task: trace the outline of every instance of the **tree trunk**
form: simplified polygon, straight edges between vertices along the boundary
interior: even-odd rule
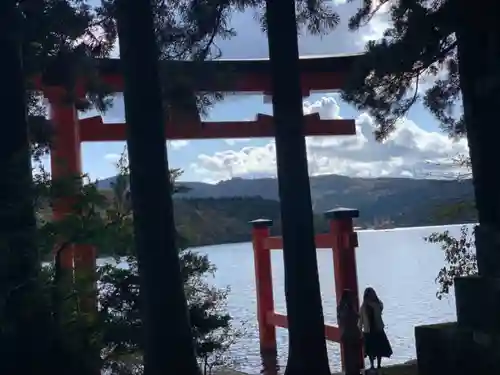
[[[176,374],[195,375],[200,374],[195,354],[176,242],[176,234],[167,163],[164,121],[166,117],[163,109],[158,66],[158,51],[154,31],[151,1],[119,0],[117,16],[121,59],[125,86],[124,90],[125,112],[127,124],[127,140],[130,168],[130,182],[136,247],[140,279],[141,306],[144,329],[144,375]]]
[[[267,10],[268,40],[272,79],[272,96],[276,143],[277,163],[282,224],[286,300],[289,330],[289,355],[285,374],[290,375],[330,375],[324,331],[324,320],[320,290],[314,234],[312,208],[305,141],[302,102],[295,8],[295,1],[285,1],[267,0]]]
[[[38,284],[38,274],[40,266],[35,238],[36,234],[36,223],[33,203],[32,174],[27,119],[26,97],[20,45],[21,39],[22,17],[14,1],[1,1],[0,6],[0,41],[2,53],[2,88],[0,92],[0,109],[3,127],[0,150],[0,170],[2,174],[0,180],[0,348],[2,355],[0,366],[0,373],[14,373],[33,374],[39,371],[37,359],[43,351],[39,346],[41,337],[37,337],[41,327],[37,324],[38,312],[34,293]]]
[[[479,7],[470,7],[470,4],[461,0],[457,2],[459,17],[456,21],[458,25],[457,37],[458,45],[460,80],[463,98],[464,114],[471,160],[473,180],[479,224],[476,230],[476,245],[479,273],[484,276],[493,277],[500,277],[500,179],[494,177],[500,161],[498,150],[500,139],[500,125],[496,123],[497,111],[500,106],[500,24],[496,18],[498,3],[491,0]]]

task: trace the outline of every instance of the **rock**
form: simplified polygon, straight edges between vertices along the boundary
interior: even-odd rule
[[[419,326],[415,327],[415,334],[417,358],[417,362],[420,375],[430,375],[457,374],[456,370],[460,367],[458,362],[460,349],[460,334],[457,323],[444,323],[440,324]]]
[[[457,321],[460,327],[491,334],[500,334],[500,279],[496,278],[487,278],[479,276],[469,276],[467,277],[460,277],[455,280],[455,289],[457,316]]]

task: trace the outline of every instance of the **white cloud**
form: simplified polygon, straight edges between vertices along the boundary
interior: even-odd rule
[[[173,150],[177,150],[181,148],[186,147],[189,143],[189,141],[185,140],[176,140],[174,141],[167,141],[167,144],[172,147]]]
[[[119,160],[121,156],[120,154],[112,153],[107,153],[104,158],[108,161],[114,163],[115,163]]]
[[[427,131],[408,119],[401,120],[396,129],[383,144],[376,142],[373,135],[375,125],[373,119],[368,114],[361,114],[356,120],[357,135],[353,136],[308,137],[306,141],[308,156],[309,171],[311,175],[334,174],[362,177],[377,177],[381,176],[425,178],[430,177],[443,177],[459,171],[455,166],[449,163],[449,159],[460,153],[468,153],[468,148],[465,140],[453,141],[442,133]],[[202,179],[219,180],[226,179],[236,176],[251,177],[276,175],[275,140],[270,140],[265,146],[250,146],[217,152],[211,155],[199,154],[197,162],[191,165],[192,170]],[[330,96],[313,103],[304,102],[304,113],[318,112],[321,118],[340,118],[340,109],[334,97]]]
[[[391,25],[390,20],[389,13],[388,15],[390,2],[386,2],[380,7],[367,25],[359,29],[359,34],[358,45],[364,46],[368,41],[377,40],[381,39],[386,29]],[[378,0],[375,0],[372,5],[372,9],[374,9],[380,5]]]
[[[238,143],[243,143],[248,142],[252,139],[248,138],[238,138],[236,139],[225,139],[225,143],[232,146]]]

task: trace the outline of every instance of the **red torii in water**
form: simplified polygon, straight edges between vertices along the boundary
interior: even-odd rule
[[[252,238],[256,284],[257,314],[260,350],[264,368],[271,370],[276,364],[278,351],[277,346],[276,327],[288,328],[288,320],[286,315],[276,313],[274,307],[273,282],[272,272],[271,251],[283,249],[283,239],[279,236],[270,236],[270,230],[274,221],[267,219],[258,219],[251,222],[252,228]],[[355,306],[359,307],[356,257],[355,252],[358,242],[357,234],[354,230],[353,220],[359,216],[359,211],[355,209],[343,208],[337,208],[325,212],[324,216],[329,224],[329,232],[315,235],[315,245],[318,250],[331,250],[333,254],[334,282],[336,301],[338,306],[344,289],[352,290],[356,296],[356,302]],[[341,343],[340,331],[338,326],[325,325],[325,338],[330,341]],[[342,368],[344,365],[344,348],[342,344],[341,348]],[[363,353],[357,353],[362,357]]]

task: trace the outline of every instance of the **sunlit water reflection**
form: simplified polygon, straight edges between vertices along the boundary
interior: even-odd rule
[[[398,363],[415,358],[414,329],[415,325],[455,320],[455,311],[453,297],[439,301],[435,295],[437,287],[434,281],[437,273],[444,263],[444,257],[438,246],[424,242],[423,238],[436,230],[448,229],[455,234],[459,234],[459,226],[444,227],[431,227],[359,232],[359,246],[357,250],[358,278],[360,289],[370,285],[377,290],[385,305],[384,316],[388,334],[395,353],[389,362]],[[228,303],[230,312],[235,319],[246,321],[247,335],[233,348],[234,356],[241,359],[240,363],[241,369],[253,373],[258,373],[260,362],[256,316],[255,281],[251,243],[243,243],[199,248],[200,252],[208,254],[210,259],[218,268],[214,281],[217,286],[231,286]],[[335,294],[333,280],[333,267],[331,251],[318,250],[318,260],[324,311],[327,323],[335,323],[336,318]],[[276,311],[286,313],[284,294],[284,281],[282,255],[279,250],[272,253],[274,289]],[[279,360],[282,365],[286,363],[288,339],[286,329],[278,329]],[[339,346],[329,342],[328,347],[332,369],[339,369]]]
[[[429,227],[359,232],[359,246],[357,250],[358,278],[360,289],[370,285],[375,288],[385,303],[384,317],[387,327],[387,332],[394,349],[394,356],[386,363],[398,363],[415,358],[414,327],[418,325],[455,320],[455,313],[453,296],[440,301],[435,296],[437,287],[434,281],[437,273],[444,263],[444,257],[438,246],[424,242],[423,238],[433,232],[448,229],[454,234],[459,234],[459,226]],[[203,247],[195,250],[206,254],[217,267],[216,276],[208,281],[220,287],[230,286],[231,290],[228,297],[228,308],[236,323],[244,322],[245,335],[232,349],[232,354],[241,370],[255,374],[259,372],[261,364],[259,352],[256,313],[256,301],[253,256],[251,242],[225,245]],[[327,323],[335,323],[336,317],[335,294],[333,280],[333,268],[331,251],[321,248],[318,252],[319,271],[324,311]],[[277,312],[286,313],[284,294],[284,279],[282,257],[280,250],[272,253],[275,304]],[[279,364],[286,364],[288,342],[287,329],[278,329]],[[335,370],[339,369],[339,346],[329,342],[328,347],[331,366]]]

